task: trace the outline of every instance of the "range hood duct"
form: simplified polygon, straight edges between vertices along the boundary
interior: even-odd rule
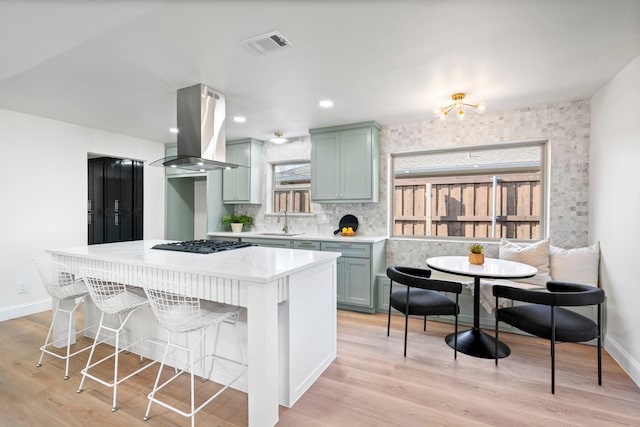
[[[239,166],[225,162],[226,150],[225,117],[225,99],[224,94],[203,84],[198,84],[177,90],[177,155],[163,158],[150,163],[154,165],[184,169],[198,172],[221,169],[235,168]]]

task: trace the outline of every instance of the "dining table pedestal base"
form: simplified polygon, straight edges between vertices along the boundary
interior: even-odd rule
[[[490,359],[495,359],[495,347],[496,339],[492,336],[479,329],[474,328],[457,333],[457,351],[475,357]],[[508,346],[500,341],[498,341],[498,358],[502,358],[506,357],[510,354],[510,350]],[[445,341],[451,348],[455,348],[455,333],[446,336]]]

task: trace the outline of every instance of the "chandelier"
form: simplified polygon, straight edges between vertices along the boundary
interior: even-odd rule
[[[275,137],[269,140],[271,142],[277,144],[281,144],[289,141],[287,140],[289,139],[284,138],[282,132],[275,132]]]
[[[452,95],[453,103],[445,107],[441,107],[434,110],[434,115],[442,120],[446,119],[451,111],[455,111],[456,115],[460,120],[464,119],[465,115],[464,107],[469,107],[475,109],[479,113],[483,113],[486,109],[486,103],[470,104],[464,102],[465,94],[463,93],[457,93]]]

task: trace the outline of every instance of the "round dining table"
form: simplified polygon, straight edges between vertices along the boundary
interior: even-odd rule
[[[474,278],[473,328],[457,333],[457,351],[475,357],[491,359],[496,358],[496,339],[480,329],[480,279],[484,278],[495,279],[515,279],[532,277],[537,273],[537,269],[529,265],[512,261],[490,258],[485,258],[484,264],[480,265],[470,264],[467,256],[440,256],[426,259],[427,265],[434,270],[459,275],[470,277]],[[498,358],[504,358],[510,354],[510,348],[502,342],[498,341]],[[455,334],[450,334],[445,339],[449,346],[454,347],[455,339]]]

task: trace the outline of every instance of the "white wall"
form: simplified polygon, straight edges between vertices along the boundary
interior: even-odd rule
[[[50,307],[50,301],[30,260],[35,257],[44,256],[47,248],[83,245],[87,243],[87,152],[146,161],[152,161],[164,156],[164,146],[160,143],[106,132],[0,109],[0,141],[2,165],[0,171],[0,321],[41,311]],[[144,166],[144,238],[164,238],[164,169]],[[28,293],[17,294],[19,284],[25,284]]]
[[[634,248],[640,240],[640,229],[637,218],[640,211],[640,106],[640,56],[638,56],[592,97],[590,191],[590,202],[591,212],[589,224],[590,241],[600,241],[601,248],[600,283],[607,296],[607,320],[606,349],[640,386],[640,322],[640,288],[637,255]]]

